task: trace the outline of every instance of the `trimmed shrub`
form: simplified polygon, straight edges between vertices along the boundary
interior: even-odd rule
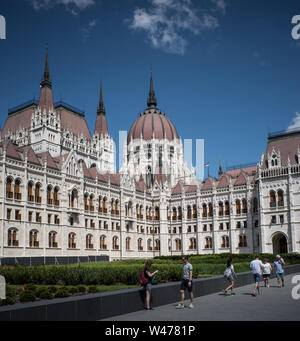
[[[88,289],[88,293],[97,293],[98,291],[97,287],[95,286],[90,286]]]
[[[15,304],[16,302],[14,297],[12,297],[6,296],[6,299],[0,299],[0,306],[11,305]]]
[[[45,288],[44,289],[44,290],[40,292],[40,296],[38,296],[42,299],[51,299],[53,298],[53,294],[51,293],[50,292],[50,291]]]
[[[79,286],[77,287],[78,291],[78,292],[83,293],[87,292],[86,291],[86,287],[84,286]]]
[[[64,287],[60,288],[59,288],[55,294],[55,298],[61,298],[68,297],[69,295],[69,294],[68,290]]]
[[[36,300],[36,297],[33,291],[29,290],[24,290],[26,291],[21,292],[19,296],[20,301],[24,303],[27,302],[32,302]]]
[[[78,293],[79,289],[78,291],[78,287],[74,286],[70,286],[72,287],[68,287],[67,289],[70,294],[73,294]]]
[[[48,289],[50,293],[55,294],[57,292],[58,288],[55,286],[48,286],[47,289]]]

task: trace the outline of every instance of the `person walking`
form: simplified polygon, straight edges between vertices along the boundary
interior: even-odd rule
[[[284,260],[283,260],[279,254],[278,256],[277,254],[276,259],[274,262],[274,268],[279,288],[281,287],[280,282],[281,279],[282,287],[284,287],[284,272],[283,267],[285,264]]]
[[[230,283],[230,285],[222,292],[226,295],[227,295],[227,291],[231,290],[231,295],[235,295],[234,288],[234,278],[237,278],[236,274],[234,270],[234,267],[232,263],[232,258],[229,258],[227,261],[227,266],[224,272],[224,276]]]
[[[152,273],[150,271],[151,265],[152,267],[152,261],[148,259],[145,265],[144,270],[142,274],[142,284],[146,293],[145,304],[145,309],[148,310],[153,310],[152,306],[151,308],[150,305],[150,300],[152,288],[152,282],[154,277],[158,272],[158,270]]]
[[[265,284],[265,287],[270,287],[269,283],[270,281],[270,276],[272,272],[272,267],[268,260],[269,259],[264,259],[263,264],[263,280]]]
[[[261,274],[263,270],[263,264],[260,259],[259,261],[259,256],[256,256],[254,260],[250,263],[250,268],[251,268],[255,283],[254,289],[253,292],[253,296],[256,296],[256,290],[260,296],[261,294],[261,292],[259,284],[261,280]]]
[[[181,302],[175,308],[180,309],[184,308],[185,290],[187,289],[189,293],[190,301],[189,307],[190,309],[194,308],[193,301],[194,297],[193,293],[192,280],[192,273],[193,267],[191,266],[193,265],[188,262],[188,256],[184,256],[182,259],[183,263],[183,278],[181,282],[180,292],[181,294]]]

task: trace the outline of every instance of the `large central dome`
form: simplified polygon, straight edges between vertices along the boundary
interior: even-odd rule
[[[175,139],[179,139],[179,137],[175,127],[171,121],[157,108],[157,101],[154,93],[152,75],[151,75],[149,96],[147,101],[148,107],[143,114],[138,117],[133,124],[129,132],[127,142],[138,139],[142,139],[148,141],[154,139],[160,140],[165,139],[172,141]]]

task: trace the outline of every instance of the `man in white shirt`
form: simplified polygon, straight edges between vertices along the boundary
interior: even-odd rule
[[[261,294],[261,290],[260,289],[259,284],[261,280],[261,274],[263,270],[264,269],[263,264],[259,258],[259,256],[256,256],[254,260],[250,263],[250,267],[252,271],[253,276],[255,281],[254,291],[253,292],[253,296],[256,296],[256,291],[260,294]]]

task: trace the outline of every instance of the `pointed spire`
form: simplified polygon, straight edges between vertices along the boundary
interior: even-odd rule
[[[219,178],[223,173],[223,172],[221,164],[221,159],[219,159],[219,168],[218,172]]]
[[[50,88],[52,87],[52,83],[50,77],[49,65],[48,58],[48,47],[47,45],[46,53],[46,57],[44,70],[43,77],[41,84],[42,88],[44,86],[49,86]]]
[[[152,75],[152,70],[151,73],[150,84],[150,88],[147,104],[149,109],[150,108],[156,108],[157,104],[157,98],[156,100],[154,89]]]
[[[47,45],[46,53],[46,57],[44,70],[42,82],[40,84],[41,89],[40,92],[39,102],[39,106],[42,110],[46,109],[47,113],[48,113],[50,109],[54,110],[54,103],[52,91],[52,84],[50,76],[49,66],[48,57],[48,47]]]
[[[95,127],[94,135],[96,135],[96,134],[100,137],[108,136],[109,135],[108,131],[106,115],[106,112],[103,99],[103,94],[102,83],[101,81],[100,90],[100,97],[98,106],[96,122]]]
[[[98,108],[97,113],[98,115],[102,114],[104,115],[106,114],[103,98],[103,92],[102,83],[101,81],[100,90],[100,96]]]

